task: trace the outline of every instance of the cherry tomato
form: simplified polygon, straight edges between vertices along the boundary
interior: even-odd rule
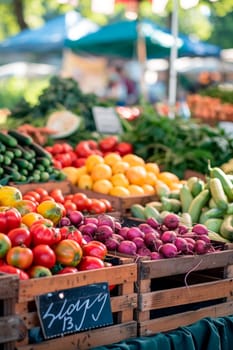
[[[38,193],[39,193],[41,197],[48,195],[48,191],[44,188],[43,187],[39,187],[33,190]]]
[[[78,266],[79,271],[82,271],[96,269],[103,268],[105,267],[104,263],[100,258],[91,256],[84,256]]]
[[[106,211],[109,212],[111,212],[113,209],[111,202],[107,199],[105,198],[100,198],[99,200],[104,203],[106,207]]]
[[[10,230],[8,233],[8,236],[10,239],[13,247],[14,246],[21,246],[23,245],[27,247],[30,247],[31,241],[32,240],[30,230],[26,227],[21,227]]]
[[[74,273],[78,272],[78,269],[74,267],[67,266],[65,267],[58,272],[57,274],[63,274],[70,273]]]
[[[24,194],[27,196],[32,196],[38,203],[40,201],[41,197],[41,195],[35,191],[29,191]]]
[[[84,245],[83,244],[82,250],[83,248],[83,256],[93,256],[98,258],[102,260],[104,260],[107,254],[107,249],[105,245],[101,242],[93,240]]]
[[[92,201],[86,194],[78,192],[73,195],[73,200],[72,200],[76,205],[77,210],[83,211],[85,210],[89,210],[90,206],[92,202]]]
[[[60,203],[64,203],[64,197],[61,189],[57,188],[58,189],[54,189],[49,192],[49,196],[51,196],[55,201]]]
[[[75,226],[71,225],[72,226],[64,226],[60,228],[61,235],[61,239],[71,239],[77,242],[81,245],[82,245],[82,234]]]
[[[33,263],[36,265],[40,265],[48,268],[52,268],[55,265],[56,261],[56,256],[54,250],[48,245],[44,244],[40,244],[33,248],[32,253],[33,251]]]
[[[92,200],[91,198],[91,204],[89,208],[89,211],[94,214],[98,214],[105,213],[107,209],[105,203],[98,199],[93,198]]]
[[[67,214],[68,214],[73,211],[76,210],[77,210],[77,206],[76,205],[73,201],[69,200],[66,200],[63,205],[65,209]]]
[[[33,259],[33,254],[31,249],[27,247],[20,246],[17,246],[13,247],[8,251],[6,256],[6,260],[8,264],[21,269],[27,269],[32,265]]]

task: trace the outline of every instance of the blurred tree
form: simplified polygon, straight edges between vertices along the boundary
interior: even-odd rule
[[[0,7],[1,18],[0,29],[0,41],[8,36],[13,35],[25,28],[35,28],[43,24],[47,20],[58,15],[72,9],[77,9],[85,16],[102,25],[113,19],[121,18],[124,14],[124,7],[121,3],[117,5],[114,15],[108,16],[91,12],[91,0],[16,0],[0,0]],[[200,0],[199,5],[194,8],[187,10],[180,9],[179,14],[180,19],[179,23],[181,32],[185,34],[194,34],[202,40],[209,40],[209,37],[216,44],[221,46],[222,41],[224,38],[224,47],[232,47],[232,30],[230,20],[232,19],[231,14],[233,10],[233,0],[224,0],[212,2],[209,0]],[[172,0],[169,0],[166,10],[161,16],[151,13],[151,3],[147,0],[141,0],[140,10],[143,16],[152,18],[159,24],[166,26],[168,22],[169,14],[172,9]],[[203,5],[209,10],[209,14],[203,14]]]

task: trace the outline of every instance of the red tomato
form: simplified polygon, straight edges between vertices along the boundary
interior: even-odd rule
[[[12,243],[10,239],[6,234],[2,233],[0,233],[0,258],[4,258],[7,253],[11,248],[12,247]]]
[[[51,200],[55,202],[54,198],[52,196],[48,195],[42,197],[40,202],[47,201],[47,200]]]
[[[98,214],[105,213],[107,209],[105,203],[99,199],[97,199],[93,198],[92,200],[91,198],[91,204],[89,208],[89,211],[94,214]]]
[[[21,224],[22,218],[20,212],[15,208],[11,208],[2,206],[1,208],[0,206],[0,231],[1,233],[5,233],[7,234],[11,229],[19,227]]]
[[[35,222],[30,228],[30,229],[32,240],[33,247],[34,246],[41,244],[46,244],[50,246],[57,243],[61,240],[61,234],[59,230],[53,227],[49,226],[44,223],[39,223]]]
[[[107,254],[107,249],[105,245],[101,242],[93,240],[84,245],[83,244],[82,250],[83,248],[83,255],[86,256],[93,256],[98,258],[102,260],[104,260]]]
[[[107,199],[105,198],[100,198],[99,200],[104,203],[106,207],[106,211],[109,212],[111,212],[113,210],[111,202]]]
[[[45,147],[44,147],[47,152],[52,153],[52,146],[47,146]]]
[[[82,271],[96,269],[103,268],[105,267],[104,262],[100,259],[96,257],[90,256],[84,256],[78,266],[79,271]]]
[[[40,244],[33,248],[32,253],[33,251],[33,263],[36,265],[40,265],[48,268],[52,268],[55,265],[56,261],[56,256],[54,250],[49,246],[45,244]]]
[[[63,152],[69,152],[73,151],[73,147],[68,143],[64,142],[65,143],[62,143],[63,148]]]
[[[55,143],[52,147],[51,153],[54,155],[59,154],[63,152],[63,145],[60,143]]]
[[[31,201],[35,203],[39,203],[38,202],[33,196],[26,194],[24,195],[23,196],[23,200],[27,200]]]
[[[77,210],[77,206],[76,205],[73,201],[69,200],[65,200],[64,204],[63,204],[67,214],[68,214],[73,211],[76,210]]]
[[[79,157],[87,157],[92,154],[96,152],[95,151],[98,147],[98,146],[97,142],[90,140],[88,141],[81,141],[77,144],[75,148],[75,152],[78,156]]]
[[[62,163],[59,161],[53,158],[52,163],[53,161],[53,166],[57,169],[62,169]]]
[[[13,247],[8,251],[6,256],[6,260],[8,264],[21,269],[27,269],[32,265],[33,259],[33,254],[31,249],[27,247],[20,246],[17,246]]]
[[[77,154],[72,150],[68,152],[70,156],[71,160],[72,165],[73,163],[77,158]]]
[[[133,153],[133,148],[132,144],[131,144],[127,142],[121,142],[119,143],[118,143],[116,147],[116,151],[119,152],[120,155],[123,156],[127,154]]]
[[[56,246],[54,249],[56,256],[57,262],[65,266],[77,266],[79,263],[81,259],[83,254],[81,246],[75,241],[70,239],[64,239],[66,240],[61,240]]]
[[[61,189],[57,188],[58,189],[54,189],[49,192],[49,196],[51,196],[56,202],[60,203],[64,203],[64,197]]]
[[[72,226],[64,226],[60,228],[61,235],[61,239],[71,239],[77,242],[81,245],[82,245],[82,234],[75,226],[71,225]]]
[[[73,198],[73,194],[67,194],[69,195],[65,195],[64,198],[65,202],[67,200],[71,200],[71,202]]]
[[[72,166],[76,167],[77,168],[84,166],[86,162],[86,157],[80,157],[76,159],[72,162]]]
[[[92,201],[86,194],[78,192],[73,195],[73,200],[72,200],[76,205],[77,210],[81,211],[88,210],[89,210],[90,206],[92,202]]]
[[[44,188],[43,187],[39,187],[33,190],[38,193],[39,193],[40,197],[44,197],[44,196],[48,195],[48,191]]]
[[[70,153],[60,153],[62,154],[57,154],[54,156],[55,160],[58,160],[62,165],[62,167],[66,167],[71,166],[72,160]]]
[[[29,279],[29,275],[24,271],[23,271],[20,269],[10,265],[5,264],[5,265],[0,266],[0,272],[11,274],[15,274],[18,275],[20,280],[24,280]]]
[[[45,277],[52,276],[52,274],[50,270],[51,269],[47,269],[49,268],[43,266],[35,265],[36,266],[32,266],[29,270],[28,273],[31,279],[32,278],[40,278]]]
[[[117,143],[118,145],[118,140],[117,136],[108,136],[99,141],[99,146],[101,151],[106,152],[113,152],[115,150]]]
[[[29,191],[24,194],[27,196],[32,196],[35,200],[35,201],[39,202],[41,198],[41,195],[35,191]]]
[[[74,273],[78,272],[78,269],[74,267],[67,266],[65,267],[58,272],[57,274],[63,274],[70,273]]]
[[[30,247],[31,241],[31,235],[30,230],[26,227],[18,227],[20,228],[16,228],[9,231],[8,236],[10,239],[13,247],[14,246],[21,246],[23,245],[27,247]]]

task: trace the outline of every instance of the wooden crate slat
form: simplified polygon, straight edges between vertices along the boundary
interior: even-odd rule
[[[233,283],[232,279],[227,279],[213,282],[204,283],[186,287],[172,288],[172,289],[147,293],[142,294],[139,299],[139,308],[141,311],[145,311],[153,309],[159,309],[165,307],[169,307],[187,304],[204,301],[212,300],[226,297],[230,296],[233,292]]]
[[[40,343],[20,346],[18,349],[23,350],[67,350],[85,350],[90,349],[97,346],[105,345],[113,343],[132,337],[136,337],[137,333],[137,323],[134,321],[114,326],[104,327],[106,328],[95,329],[85,332],[78,333],[44,341]]]
[[[54,181],[34,183],[23,184],[19,184],[15,185],[14,183],[10,183],[11,186],[14,186],[18,188],[22,194],[24,194],[29,191],[33,190],[39,187],[42,187],[48,191],[48,192],[54,189],[58,188],[62,190],[63,194],[70,194],[72,190],[72,186],[70,182],[68,180],[65,180],[61,181]]]
[[[207,269],[215,268],[233,264],[233,250],[226,250],[215,253],[211,253],[203,255],[188,256],[184,256],[172,259],[164,259],[156,261],[142,261],[141,264],[139,273],[141,273],[139,277],[141,280],[161,277],[171,275],[176,275],[189,272],[191,270],[197,271]]]
[[[187,326],[196,322],[203,318],[207,317],[211,317],[215,318],[233,314],[233,302],[229,302],[216,305],[205,307],[194,311],[190,311],[178,314],[157,318],[152,320],[148,320],[140,322],[140,327],[139,334],[142,336],[146,336],[158,333],[159,332],[164,332],[175,329],[181,326]]]
[[[128,282],[134,282],[137,277],[137,269],[135,264],[131,264],[127,265],[112,266],[111,268],[104,268],[96,270],[89,270],[88,273],[86,271],[73,274],[69,274],[69,278],[65,278],[61,275],[51,277],[47,277],[43,278],[43,284],[40,279],[31,279],[23,281],[20,281],[19,298],[19,303],[27,301],[33,300],[35,296],[46,293],[62,289],[66,289],[101,282],[107,282],[111,285],[112,284],[122,284]]]

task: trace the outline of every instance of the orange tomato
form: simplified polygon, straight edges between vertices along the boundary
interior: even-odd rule
[[[77,182],[77,186],[82,189],[92,189],[93,183],[92,177],[91,176],[87,174],[82,174],[84,175],[81,175]]]
[[[144,191],[142,187],[138,185],[133,184],[128,186],[128,191],[129,189],[130,195],[138,196],[143,195],[144,195]]]
[[[129,163],[130,166],[134,166],[139,165],[143,166],[145,165],[145,161],[140,157],[134,154],[128,154],[124,156],[123,155],[122,160],[125,162]]]
[[[118,153],[112,152],[109,153],[104,156],[104,160],[105,164],[106,164],[112,167],[114,164],[120,161],[121,161],[121,157]]]
[[[113,186],[111,182],[112,181],[110,181],[106,179],[102,179],[95,181],[93,184],[92,190],[96,192],[98,192],[104,194],[109,194],[109,193]]]
[[[121,173],[117,173],[119,174],[115,174],[111,177],[111,181],[114,187],[115,186],[120,186],[127,187],[129,185],[129,181],[127,177],[123,174]]]
[[[122,186],[113,186],[109,193],[111,195],[115,196],[126,197],[130,196],[130,191],[126,188]]]
[[[94,167],[98,164],[103,164],[104,162],[104,158],[101,156],[97,154],[93,154],[89,156],[88,156],[85,163],[86,169],[88,173],[91,173]]]

